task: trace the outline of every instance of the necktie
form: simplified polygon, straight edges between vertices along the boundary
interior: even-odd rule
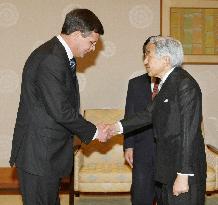
[[[72,73],[73,84],[75,87],[76,88],[74,93],[75,97],[78,101],[77,100],[77,105],[78,111],[80,106],[80,102],[79,87],[78,82],[76,74],[76,68],[77,62],[76,64],[76,59],[73,57],[74,58],[70,59],[70,69]]]
[[[156,78],[155,81],[152,94],[152,101],[156,95],[157,95],[159,91],[158,88],[160,80],[159,78]]]
[[[76,62],[75,58],[71,58],[73,59],[70,59],[70,69],[72,72],[74,77],[76,74]]]

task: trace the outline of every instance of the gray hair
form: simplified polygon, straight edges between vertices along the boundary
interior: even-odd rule
[[[158,37],[153,37],[150,39],[150,43],[154,44],[156,49],[155,52],[157,58],[158,56],[159,60],[161,57],[167,56],[170,58],[170,62],[172,67],[180,66],[182,65],[184,56],[183,49],[181,42],[171,37],[167,37],[157,36]]]

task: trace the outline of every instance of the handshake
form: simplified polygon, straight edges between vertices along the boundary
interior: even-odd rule
[[[97,139],[101,142],[105,142],[109,140],[112,136],[120,133],[120,131],[118,123],[110,124],[105,124],[101,123],[96,126],[97,127],[97,131],[98,131],[97,135],[95,139]]]

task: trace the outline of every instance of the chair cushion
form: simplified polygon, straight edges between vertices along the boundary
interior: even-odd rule
[[[84,192],[129,192],[130,190],[131,184],[130,182],[128,183],[80,183],[79,186],[79,191]]]
[[[215,183],[216,185],[215,181],[216,177],[215,172],[215,170],[209,166],[207,166],[207,172],[206,187],[206,191],[214,191],[215,189]]]
[[[205,181],[210,182],[215,182],[216,179],[215,170],[209,166],[207,166],[207,180]]]
[[[131,169],[128,165],[122,164],[87,164],[81,168],[79,174],[79,181],[82,183],[91,183],[89,182],[96,183],[131,183],[131,178],[132,174]]]

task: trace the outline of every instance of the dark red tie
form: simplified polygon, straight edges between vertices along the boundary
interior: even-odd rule
[[[156,78],[155,81],[152,94],[152,101],[156,95],[157,95],[159,91],[158,88],[160,80],[159,78]]]

